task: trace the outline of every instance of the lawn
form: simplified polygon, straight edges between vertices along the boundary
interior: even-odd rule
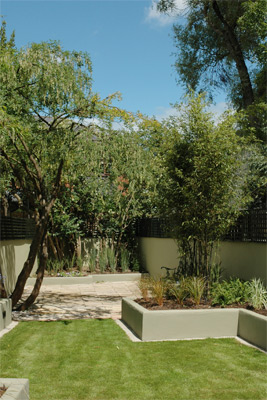
[[[150,400],[196,400],[200,399],[233,400],[245,399],[265,400],[267,392],[266,378],[267,366],[267,359],[265,354],[255,349],[241,344],[234,339],[214,339],[190,341],[179,341],[140,343],[132,343],[122,330],[111,320],[77,320],[73,321],[41,322],[23,322],[0,340],[0,377],[9,377],[30,378],[30,400]]]

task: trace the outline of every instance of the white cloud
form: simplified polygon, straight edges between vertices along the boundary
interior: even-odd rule
[[[225,102],[220,102],[218,103],[210,106],[209,111],[213,113],[215,115],[215,119],[216,117],[219,118],[229,107],[229,105]]]
[[[161,121],[170,117],[171,116],[177,116],[179,115],[179,111],[177,108],[173,107],[164,107],[160,106],[156,108],[155,117],[158,121]],[[228,109],[229,109],[229,105],[225,102],[220,102],[218,103],[210,106],[207,110],[213,114],[215,122],[218,122],[223,113]]]
[[[167,14],[160,13],[157,9],[157,1],[153,0],[152,0],[151,4],[149,8],[146,8],[146,17],[145,21],[150,23],[152,22],[162,26],[173,24],[177,18],[177,14],[181,12],[185,9],[185,0],[175,0],[175,9],[174,11]]]
[[[158,121],[162,121],[162,120],[166,119],[171,116],[176,116],[178,115],[178,111],[177,108],[171,107],[157,107],[155,117]]]

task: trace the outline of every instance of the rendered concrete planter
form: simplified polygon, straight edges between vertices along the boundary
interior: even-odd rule
[[[4,386],[7,387],[7,390],[1,398],[1,400],[29,400],[29,380],[27,379],[20,379],[4,378],[0,378],[0,386]]]
[[[113,273],[115,274],[109,273],[111,274],[93,274],[82,277],[45,277],[43,280],[43,285],[63,285],[84,284],[88,284],[100,282],[110,282],[133,281],[139,281],[142,275],[141,273]],[[37,278],[28,278],[27,285],[34,285]]]
[[[0,331],[8,327],[9,323],[10,325],[12,321],[12,303],[11,299],[0,299]]]
[[[267,318],[247,310],[239,309],[215,309],[193,310],[174,310],[154,311],[148,310],[138,304],[133,299],[124,298],[122,301],[122,320],[142,341],[181,339],[198,339],[202,338],[239,337],[267,351],[267,339],[266,335],[267,329]]]

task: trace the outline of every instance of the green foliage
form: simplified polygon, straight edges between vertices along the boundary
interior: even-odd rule
[[[159,305],[157,306],[162,306],[163,304],[163,302],[167,292],[169,284],[165,279],[161,278],[150,278],[150,289],[153,300]]]
[[[120,98],[116,92],[103,100],[92,91],[92,73],[90,56],[85,52],[69,51],[64,50],[58,41],[32,43],[25,48],[16,49],[14,43],[14,35],[7,41],[4,23],[1,25],[0,36],[0,169],[5,173],[0,183],[6,183],[12,178],[15,187],[19,187],[27,199],[27,213],[31,214],[37,225],[36,233],[28,260],[20,277],[20,285],[16,286],[12,296],[13,306],[19,301],[26,281],[33,267],[37,255],[48,228],[53,235],[62,233],[73,238],[81,233],[79,214],[73,210],[73,204],[79,203],[71,189],[65,196],[65,203],[56,200],[64,197],[64,188],[73,183],[76,178],[79,183],[82,174],[82,182],[87,181],[87,187],[90,187],[91,168],[82,173],[83,165],[90,165],[90,156],[95,161],[90,144],[95,133],[101,131],[101,127],[97,128],[95,123],[87,121],[93,118],[98,119],[101,126],[111,127],[114,120],[119,120],[123,117],[125,121],[130,121],[130,114],[112,106],[112,100]],[[98,174],[92,174],[93,179],[97,175],[98,183],[103,179],[100,164],[109,164],[110,160],[100,157],[101,149],[98,153]],[[122,217],[119,227],[119,241],[128,225]],[[122,216],[128,208],[125,198],[124,207],[118,208]],[[135,199],[133,195],[126,199],[130,206]],[[114,189],[114,174],[112,180],[107,187]],[[97,179],[95,179],[93,188],[97,188]],[[109,220],[108,212],[105,213],[105,220]],[[83,144],[87,142],[89,146],[84,149]],[[52,211],[56,201],[57,205],[52,215]],[[134,186],[134,181],[129,182],[129,186]],[[29,297],[29,302],[33,301],[34,296]],[[90,204],[90,198],[86,197],[86,201]],[[108,189],[105,198],[109,198]],[[97,198],[101,204],[101,195]],[[54,227],[51,215],[56,223]]]
[[[89,271],[91,272],[95,272],[97,260],[97,250],[94,248],[93,247],[90,251],[90,253],[88,255],[88,261]]]
[[[221,264],[212,264],[211,267],[210,274],[210,278],[208,284],[211,284],[219,282],[221,280],[223,269],[222,271]]]
[[[249,282],[248,287],[248,300],[251,305],[256,309],[260,309],[264,308],[267,309],[267,291],[260,279],[255,278]]]
[[[117,259],[119,260],[120,248],[126,243],[131,252],[134,253],[134,227],[135,219],[151,213],[155,186],[153,159],[153,155],[142,147],[137,134],[130,126],[127,130],[116,131],[105,125],[101,130],[96,130],[94,135],[81,137],[77,151],[73,156],[71,164],[71,169],[60,194],[60,198],[53,210],[53,230],[61,234],[65,232],[84,235],[95,234],[110,241],[115,251]]]
[[[249,283],[241,281],[239,278],[232,278],[228,281],[225,280],[220,283],[218,282],[213,285],[211,289],[211,297],[213,305],[219,305],[224,306],[232,304],[240,304],[244,303],[248,301],[249,293]]]
[[[198,276],[199,277],[194,276],[192,277],[188,277],[185,279],[184,286],[188,293],[188,295],[193,301],[196,305],[199,305],[202,298],[206,289],[207,285],[205,278]]]
[[[47,261],[46,269],[49,274],[54,274],[56,275],[64,269],[65,261],[66,260],[60,260],[50,259],[50,257]]]
[[[205,110],[207,104],[203,95],[196,97],[192,92],[186,104],[178,107],[179,116],[170,118],[164,122],[165,136],[160,154],[162,165],[163,180],[161,180],[159,204],[163,215],[167,216],[172,223],[173,235],[179,242],[183,256],[182,274],[189,275],[200,275],[209,276],[212,263],[211,254],[214,242],[218,242],[234,223],[245,207],[251,202],[252,198],[249,188],[252,176],[252,172],[250,168],[253,158],[253,153],[245,139],[237,136],[235,132],[236,120],[234,115],[227,115],[219,122],[215,124],[210,113]]]
[[[141,267],[140,268],[140,263],[138,259],[137,258],[133,256],[131,262],[131,268],[133,272],[139,272]]]
[[[99,252],[98,256],[99,266],[100,272],[103,273],[106,271],[108,264],[107,248],[106,247],[102,247],[102,248]]]
[[[142,276],[140,280],[138,282],[138,286],[141,293],[142,298],[146,301],[148,301],[150,296],[149,292],[150,290],[151,285],[150,278],[149,276]]]
[[[84,259],[80,258],[76,259],[74,257],[70,258],[66,257],[64,259],[60,260],[52,258],[48,258],[47,262],[46,269],[49,275],[56,276],[66,277],[71,276],[80,276],[81,274]]]
[[[122,247],[120,251],[120,263],[122,272],[129,270],[130,264],[130,254],[127,248],[126,247]]]
[[[181,277],[178,283],[174,282],[173,281],[171,285],[170,283],[169,292],[171,296],[174,296],[178,303],[179,304],[183,305],[184,300],[188,297],[188,293],[187,282],[185,278],[183,277]]]
[[[117,260],[115,252],[113,247],[108,247],[107,250],[107,254],[108,264],[111,271],[111,272],[115,273],[116,271],[117,264]]]
[[[174,39],[177,51],[177,57],[175,65],[180,79],[186,87],[201,91],[209,91],[211,95],[217,88],[226,89],[237,108],[247,107],[254,102],[266,97],[266,35],[267,31],[266,18],[266,0],[238,0],[232,1],[218,0],[214,1],[206,0],[187,0],[186,23],[182,22],[174,25]],[[158,6],[161,12],[166,12],[174,7],[174,0],[161,0]]]

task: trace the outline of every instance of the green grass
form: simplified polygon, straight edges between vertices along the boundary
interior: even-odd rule
[[[30,400],[37,400],[183,400],[237,400],[241,399],[266,400],[266,355],[259,351],[241,344],[233,339],[214,339],[190,341],[138,343],[131,342],[122,330],[111,320],[78,320],[74,321],[42,322],[23,322],[0,340],[0,377],[30,378]]]

